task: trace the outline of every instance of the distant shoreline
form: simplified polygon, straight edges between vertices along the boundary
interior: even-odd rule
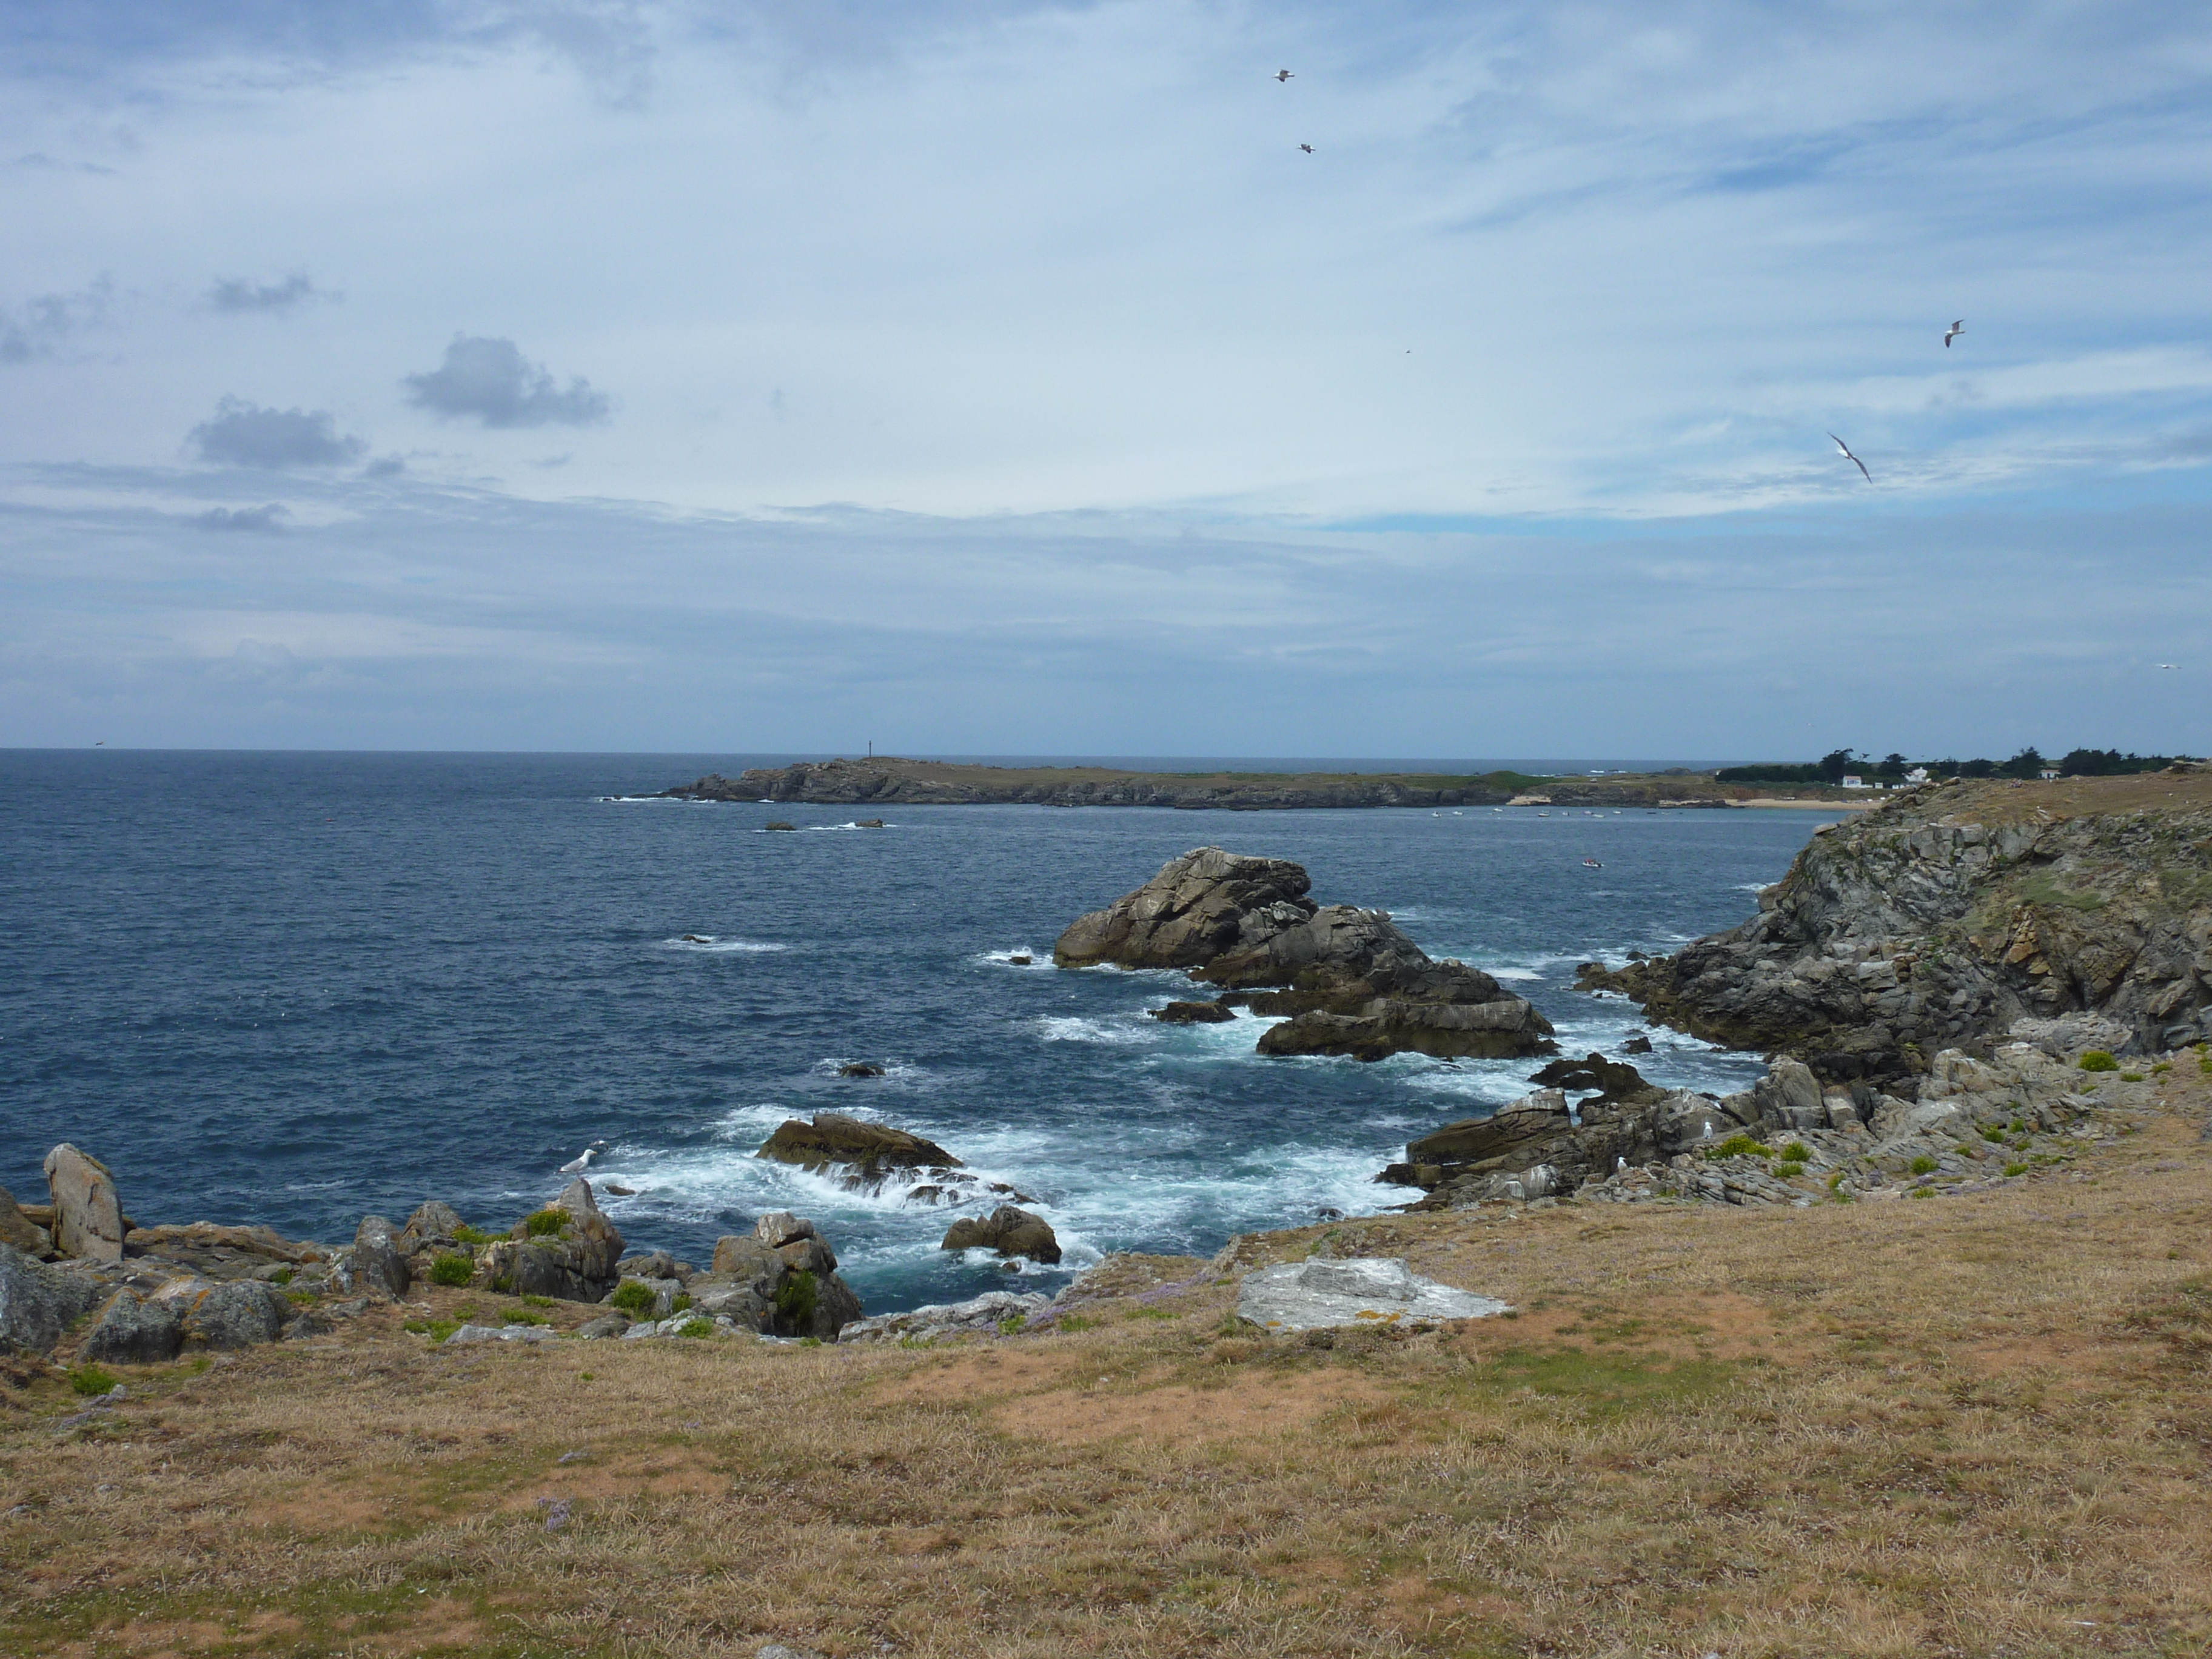
[[[1800,784],[1774,793],[1753,785],[1717,783],[1711,774],[1685,772],[1547,777],[1502,770],[1476,775],[1346,773],[1140,772],[1102,767],[1006,767],[872,757],[748,769],[734,779],[714,773],[659,792],[665,797],[692,800],[872,807],[920,805],[1032,805],[1055,806],[1141,806],[1220,811],[1536,806],[1663,810],[1713,810],[1752,805],[1851,811],[1869,809],[1887,797],[1839,799],[1808,796]]]

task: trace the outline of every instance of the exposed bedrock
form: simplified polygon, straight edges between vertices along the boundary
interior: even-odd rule
[[[1440,1055],[1514,1056],[1553,1052],[1550,1024],[1525,1000],[1504,991],[1487,975],[1455,960],[1431,960],[1382,911],[1317,904],[1307,896],[1310,878],[1298,864],[1200,848],[1172,860],[1149,881],[1106,908],[1076,919],[1054,944],[1054,961],[1063,967],[1175,968],[1216,985],[1256,993],[1249,999],[1255,1013],[1294,1016],[1262,1036],[1259,1050],[1273,1054],[1343,1054],[1371,1060],[1406,1049]]]
[[[962,1161],[935,1143],[894,1127],[835,1112],[822,1112],[808,1121],[795,1119],[785,1121],[757,1151],[756,1157],[817,1171],[834,1173],[848,1189],[875,1191],[891,1174],[908,1170],[948,1171],[962,1168]]]
[[[1581,970],[1584,989],[1620,991],[1642,1005],[1650,1017],[1713,1042],[1796,1056],[1831,1081],[1904,1079],[1924,1073],[1936,1051],[1948,1046],[1986,1054],[2022,1021],[2093,1018],[2110,1023],[2118,1048],[2156,1053],[2212,1036],[2212,775],[2196,769],[2136,778],[2063,781],[2060,784],[1956,783],[1911,791],[1859,817],[1820,830],[1779,882],[1761,893],[1756,917],[1666,957]]]

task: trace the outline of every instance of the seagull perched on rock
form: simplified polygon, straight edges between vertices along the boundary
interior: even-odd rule
[[[1954,320],[1942,337],[1944,345],[1948,349],[1955,338],[1964,331],[1963,319]]]
[[[1301,143],[1298,147],[1302,152],[1310,155],[1315,153],[1313,147],[1309,143]]]
[[[1280,83],[1286,82],[1289,79],[1293,78],[1293,73],[1286,69],[1282,69],[1278,70],[1273,77]]]
[[[1871,483],[1871,477],[1862,460],[1852,453],[1844,441],[1832,433],[1827,434],[1844,456],[1857,466],[1869,483]]]

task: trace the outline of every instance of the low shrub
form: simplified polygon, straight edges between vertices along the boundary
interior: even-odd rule
[[[1100,1322],[1097,1318],[1077,1315],[1063,1316],[1054,1322],[1053,1328],[1063,1332],[1078,1332],[1092,1328]]]
[[[1753,1139],[1747,1134],[1739,1133],[1730,1136],[1717,1145],[1706,1150],[1705,1155],[1707,1159],[1716,1161],[1739,1156],[1773,1157],[1772,1149]]]
[[[692,1299],[688,1293],[679,1292],[672,1298],[671,1308],[672,1314],[684,1312],[693,1305]]]
[[[502,1310],[501,1317],[504,1323],[535,1326],[546,1326],[551,1322],[544,1316],[525,1309]]]
[[[294,1269],[289,1266],[278,1267],[271,1275],[270,1281],[280,1286],[289,1285],[295,1276]]]
[[[695,1338],[704,1338],[713,1334],[714,1328],[711,1321],[702,1316],[696,1316],[687,1321],[677,1329],[675,1334],[680,1337]]]
[[[1802,1164],[1808,1160],[1810,1154],[1809,1150],[1801,1143],[1793,1141],[1784,1148],[1780,1155],[1783,1160]]]
[[[428,1333],[434,1344],[442,1344],[465,1322],[456,1319],[439,1319],[434,1318],[427,1322]]]
[[[550,1297],[534,1294],[525,1294],[520,1299],[526,1305],[537,1308],[548,1309],[555,1307],[555,1298]]]
[[[2083,1053],[2077,1062],[2079,1068],[2086,1072],[2099,1073],[2114,1072],[2119,1069],[2118,1063],[2112,1054],[2106,1051],[2091,1049]]]
[[[453,1236],[456,1243],[470,1246],[479,1246],[495,1242],[501,1236],[482,1231],[465,1224],[456,1229]]]
[[[526,1217],[524,1222],[528,1236],[537,1237],[557,1235],[565,1230],[571,1218],[566,1211],[556,1206],[544,1209]]]
[[[1019,1332],[1027,1322],[1027,1315],[1019,1313],[1006,1315],[997,1322],[997,1329],[1001,1336],[1010,1336]]]
[[[2137,1072],[2124,1071],[2119,1074],[2121,1081],[2130,1083],[2139,1083],[2145,1080],[2144,1073]]]
[[[623,1312],[640,1316],[649,1314],[655,1307],[656,1295],[651,1287],[636,1279],[623,1279],[607,1299],[610,1305]]]
[[[1932,1188],[1917,1188],[1909,1193],[1907,1196],[1916,1199],[1928,1199],[1936,1196],[1936,1189]]]
[[[69,1380],[74,1393],[82,1396],[94,1396],[106,1394],[117,1386],[118,1379],[96,1364],[87,1364],[76,1366],[69,1372]]]
[[[803,1327],[811,1323],[817,1308],[818,1291],[817,1283],[813,1273],[803,1269],[793,1273],[776,1291],[775,1300],[778,1313],[787,1324],[793,1327]]]
[[[2030,1165],[2021,1162],[2011,1162],[2004,1166],[2002,1172],[2005,1176],[2009,1177],[2022,1176],[2029,1172]]]
[[[428,1275],[434,1284],[451,1287],[459,1287],[467,1285],[474,1275],[475,1265],[471,1257],[456,1253],[444,1253],[434,1257]]]
[[[2001,1144],[2005,1140],[2008,1131],[2001,1126],[1987,1125],[1982,1127],[1979,1132],[1982,1138],[1986,1141]]]
[[[1923,1154],[1914,1158],[1909,1166],[1910,1171],[1916,1176],[1931,1174],[1938,1169],[1937,1160],[1930,1155]]]

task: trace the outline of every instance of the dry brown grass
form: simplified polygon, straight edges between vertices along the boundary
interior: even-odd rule
[[[1955,1198],[1779,1212],[1636,1206],[1392,1218],[1338,1225],[1333,1248],[1407,1253],[1421,1271],[1517,1301],[1520,1316],[1395,1342],[1370,1333],[1333,1349],[1228,1333],[1224,1287],[1158,1304],[1106,1304],[1094,1328],[926,1352],[659,1342],[441,1350],[369,1321],[337,1342],[145,1373],[112,1420],[57,1432],[76,1400],[51,1380],[0,1393],[0,1650],[40,1655],[746,1655],[775,1638],[838,1656],[1349,1655],[1825,1656],[2201,1654],[2212,1648],[2212,1148],[2197,1139],[2206,1088],[2186,1056],[2159,1102],[2109,1111],[2142,1127],[2025,1186]],[[1324,1230],[1269,1237],[1253,1255],[1300,1255]],[[548,1499],[573,1518],[548,1531]]]

